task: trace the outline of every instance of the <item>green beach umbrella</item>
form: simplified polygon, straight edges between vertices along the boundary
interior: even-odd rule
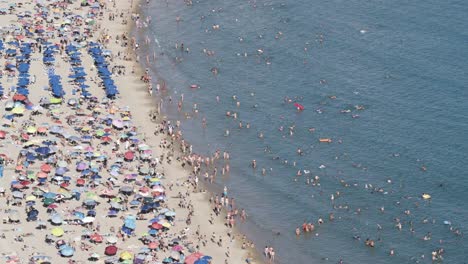
[[[49,100],[50,103],[53,104],[58,104],[62,103],[62,99],[60,98],[51,97]]]
[[[105,130],[104,132],[102,129],[96,131],[96,136],[101,137],[105,134]]]
[[[27,133],[28,133],[32,134],[37,132],[37,128],[33,126],[29,126],[27,129]]]

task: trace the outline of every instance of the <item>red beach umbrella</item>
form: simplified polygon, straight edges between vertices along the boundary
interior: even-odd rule
[[[28,134],[24,133],[22,133],[21,136],[22,139],[25,140],[29,140],[30,136]]]
[[[5,139],[6,135],[6,132],[2,130],[1,132],[0,130],[0,139]]]
[[[115,246],[112,245],[105,248],[105,255],[112,256],[114,256],[117,252],[118,248]]]
[[[97,233],[95,233],[90,236],[91,241],[93,241],[97,243],[102,243],[103,241],[103,236]]]
[[[148,245],[148,248],[152,249],[156,249],[159,245],[159,243],[154,241],[152,243],[151,241]]]
[[[125,159],[129,160],[133,160],[134,156],[134,153],[131,151],[129,151],[124,154]]]
[[[39,172],[36,174],[37,178],[47,178],[47,174],[46,173],[42,171],[43,172]]]
[[[47,132],[48,128],[47,130],[47,127],[38,127],[37,131],[40,133],[44,133]]]
[[[51,170],[51,166],[48,164],[42,164],[40,168],[42,172],[49,173]]]
[[[184,263],[187,264],[193,264],[199,259],[205,255],[200,252],[196,252],[186,257]]]
[[[151,228],[153,229],[157,229],[158,230],[163,228],[164,227],[160,224],[156,222],[155,222],[151,224]]]
[[[81,186],[85,184],[85,180],[80,178],[81,179],[77,179],[76,183],[77,185],[81,185]]]
[[[32,183],[30,181],[24,180],[25,181],[21,181],[20,184],[24,186],[30,185]]]
[[[13,100],[16,101],[23,101],[27,99],[25,95],[20,94],[16,94],[13,96]]]

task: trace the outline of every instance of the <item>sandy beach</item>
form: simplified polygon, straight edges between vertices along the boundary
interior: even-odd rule
[[[142,80],[149,77],[136,61],[134,52],[139,46],[129,35],[138,18],[137,12],[139,8],[137,1],[39,1],[0,2],[2,33],[1,61],[3,66],[1,81],[3,92],[1,103],[0,154],[2,154],[0,212],[3,222],[0,241],[2,263],[99,263],[230,263],[263,263],[248,239],[235,231],[235,225],[241,224],[242,218],[238,208],[223,197],[220,202],[198,182],[201,173],[217,162],[228,164],[222,155],[211,157],[205,164],[205,158],[192,153],[189,145],[185,145],[177,125],[167,121],[158,112],[156,98],[151,96],[149,83]],[[214,214],[214,207],[221,213]],[[226,189],[224,195],[230,197]]]

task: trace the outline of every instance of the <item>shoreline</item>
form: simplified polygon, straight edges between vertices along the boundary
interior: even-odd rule
[[[251,263],[266,263],[257,245],[255,248],[247,248],[247,256],[251,257]],[[200,201],[203,203],[207,203],[212,206],[209,202],[209,193],[214,193],[215,191],[212,184],[208,184],[203,181],[200,181],[200,185],[203,189],[203,192],[199,195],[202,195],[204,201]],[[131,23],[128,27],[128,32],[136,38],[134,39],[138,39],[138,33],[142,38],[144,33],[138,30],[135,24]],[[136,76],[143,75],[145,71],[144,69],[145,67],[143,61],[137,62],[135,60],[134,64],[136,69],[135,74]],[[152,96],[148,96],[148,95],[144,98],[148,101],[153,101],[154,104],[157,104],[157,101],[163,100],[164,96],[158,93],[153,92]],[[168,117],[164,113],[162,109],[161,112],[155,114],[156,119],[151,121],[155,124],[161,123],[164,120],[168,120]],[[137,0],[137,4],[133,8],[132,12],[142,15],[142,0]],[[182,157],[183,155],[182,151],[178,148],[181,144],[180,140],[174,143],[178,144],[175,150],[175,156]],[[235,226],[233,229],[234,236],[238,236],[240,238],[243,233]],[[188,169],[182,167],[180,163],[178,164],[174,164],[174,166],[177,166],[186,173],[190,173]],[[158,78],[156,83],[160,84],[165,82],[164,78]],[[131,51],[134,60],[138,55],[136,51]],[[225,227],[221,220],[214,224],[216,224]],[[171,137],[167,135],[164,138],[168,139]],[[223,216],[227,213],[223,210]],[[236,245],[238,248],[242,245],[238,244]],[[218,191],[222,191],[220,186]],[[148,54],[146,55],[150,56],[148,49]],[[176,120],[170,120],[174,122]],[[144,31],[144,28],[141,29]],[[189,144],[189,142],[185,142]]]

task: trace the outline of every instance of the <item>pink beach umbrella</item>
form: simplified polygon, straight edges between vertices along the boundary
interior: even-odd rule
[[[193,264],[199,259],[204,256],[201,252],[196,252],[190,255],[185,258],[184,264]]]

